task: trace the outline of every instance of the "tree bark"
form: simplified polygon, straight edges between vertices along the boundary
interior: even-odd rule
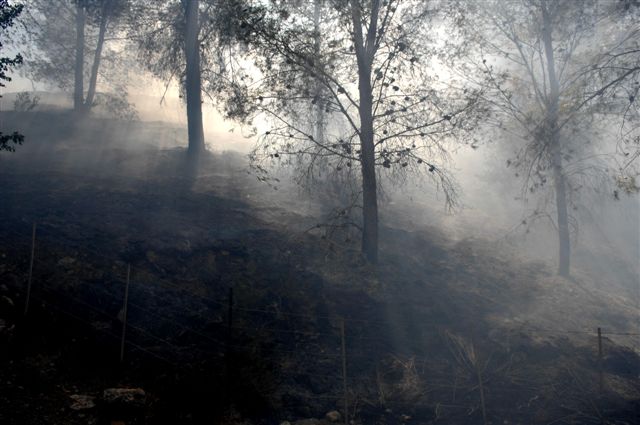
[[[547,126],[551,156],[554,181],[554,188],[556,196],[557,222],[558,237],[559,241],[558,274],[566,277],[570,276],[570,235],[568,219],[568,212],[566,194],[566,181],[563,168],[562,157],[562,148],[558,126],[559,100],[560,90],[555,68],[552,33],[552,24],[549,12],[543,2],[542,6],[543,26],[543,39],[547,64],[547,69],[550,90],[547,108]]]
[[[83,3],[78,0],[76,7],[76,36],[75,57],[74,80],[74,90],[73,99],[74,111],[78,112],[82,112],[84,105],[84,57],[85,35],[86,12]]]
[[[378,258],[378,220],[377,187],[375,165],[375,153],[373,127],[371,94],[369,90],[367,97],[366,85],[362,83],[362,78],[360,78],[361,85],[365,87],[360,89],[360,104],[361,126],[360,140],[362,157],[363,199],[363,229],[362,250],[369,262],[376,263]]]
[[[559,250],[558,265],[558,274],[566,277],[570,276],[570,253],[571,249],[570,242],[570,235],[568,217],[568,210],[566,196],[566,183],[563,171],[562,161],[559,143],[555,142],[556,146],[553,153],[553,163],[554,185],[556,196],[556,201],[558,228]]]
[[[199,4],[199,0],[186,0],[186,8],[185,12],[186,22],[185,44],[186,64],[186,89],[187,109],[188,131],[188,151],[190,155],[198,155],[205,149],[202,113],[201,78],[200,63],[199,32],[198,12]]]
[[[324,140],[324,130],[325,120],[324,118],[325,104],[323,100],[323,87],[321,82],[317,79],[315,90],[316,101],[315,110],[315,132],[314,136],[318,143],[322,144]],[[321,42],[321,32],[320,24],[323,0],[314,0],[314,53],[316,58],[320,58]],[[321,66],[318,62],[315,66]]]
[[[90,111],[93,105],[96,91],[98,72],[100,64],[106,31],[111,10],[111,0],[102,0],[104,1],[102,9],[98,38],[92,66],[88,90],[86,98],[84,103],[85,111]]]
[[[351,8],[354,31],[354,42],[358,66],[360,127],[361,163],[363,191],[363,226],[362,251],[369,262],[376,263],[378,259],[378,217],[377,186],[375,164],[375,152],[373,118],[373,97],[371,79],[373,57],[375,53],[375,40],[379,6],[379,0],[372,0],[372,12],[365,43],[363,37],[360,6],[356,0],[351,0]]]

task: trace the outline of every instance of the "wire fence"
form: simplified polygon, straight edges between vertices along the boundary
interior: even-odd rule
[[[515,388],[530,394],[545,391],[557,391],[556,383],[513,376],[510,388],[491,386],[493,375],[487,364],[483,365],[467,351],[466,358],[457,358],[453,349],[449,365],[459,363],[455,368],[446,367],[439,373],[432,372],[420,390],[422,395],[413,401],[385,400],[380,368],[384,361],[400,364],[405,381],[419,376],[419,363],[427,364],[439,361],[427,353],[400,354],[395,346],[385,336],[372,336],[373,330],[394,328],[388,321],[286,311],[281,306],[267,305],[258,307],[241,304],[234,299],[234,289],[230,287],[227,299],[216,298],[162,279],[152,286],[131,284],[133,290],[128,298],[114,291],[120,286],[86,285],[83,293],[78,294],[47,282],[37,282],[30,300],[26,296],[25,314],[30,301],[39,300],[41,305],[87,326],[116,343],[125,343],[127,356],[137,354],[150,357],[176,368],[184,368],[186,357],[204,359],[215,353],[226,359],[243,354],[253,355],[267,353],[274,358],[299,360],[277,371],[279,380],[313,378],[329,382],[331,390],[324,394],[302,393],[296,397],[331,404],[355,415],[366,406],[390,404],[413,409],[424,407],[434,410],[436,415],[447,415],[450,410],[469,417],[481,411],[486,423],[486,414],[508,416],[518,412],[523,406],[504,407],[485,402],[485,397],[510,397]],[[626,337],[640,337],[640,333],[601,328],[593,329],[553,329],[522,324],[511,331],[535,336],[552,334],[597,337],[596,360],[598,366],[601,391],[603,383],[603,336]],[[182,300],[182,306],[201,302],[202,313],[192,315],[170,300]],[[470,362],[477,376],[460,378],[459,368],[464,368],[465,361]],[[129,333],[115,331],[113,326],[95,326],[101,320],[108,323],[123,322]],[[32,281],[30,277],[26,293],[32,293]],[[130,314],[123,319],[122,313],[127,307]],[[183,342],[185,334],[192,337]],[[202,317],[216,318],[213,322]],[[463,351],[470,347],[458,346]],[[451,369],[457,370],[452,377]],[[363,336],[362,329],[369,332]],[[323,327],[317,324],[322,319]],[[162,306],[159,310],[151,306]]]

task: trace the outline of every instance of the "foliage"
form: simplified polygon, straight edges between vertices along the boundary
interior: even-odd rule
[[[24,141],[24,136],[18,132],[14,132],[11,134],[7,135],[0,132],[0,151],[4,151],[15,152],[15,145],[21,145]]]
[[[495,111],[494,119],[485,120],[515,147],[515,154],[506,164],[514,169],[515,176],[523,179],[522,199],[526,200],[536,194],[537,205],[530,218],[551,217],[546,211],[552,204],[557,215],[553,223],[558,232],[560,247],[560,274],[569,275],[570,229],[577,230],[578,221],[569,212],[579,208],[579,196],[584,189],[612,194],[612,186],[622,171],[617,157],[615,136],[610,133],[611,123],[633,119],[626,113],[635,96],[621,97],[615,93],[638,76],[634,64],[627,68],[605,65],[624,56],[630,60],[634,55],[619,54],[633,52],[638,26],[634,19],[620,20],[618,11],[597,0],[578,2],[567,0],[522,1],[511,2],[509,9],[501,2],[461,3],[456,16],[456,36],[467,40],[458,71],[485,90],[485,98]]]
[[[8,0],[0,0],[0,34],[4,35],[8,28],[14,25],[14,20],[19,16],[23,9],[22,4],[13,5],[8,3]],[[8,57],[0,56],[0,87],[5,87],[4,81],[11,81],[11,77],[5,74],[15,66],[22,64],[23,60],[22,56],[19,54],[13,57]],[[7,135],[0,132],[0,151],[15,151],[15,145],[23,144],[24,136],[17,132]],[[3,45],[0,39],[0,52],[2,51]]]
[[[134,121],[139,118],[137,111],[134,105],[130,103],[127,99],[117,93],[116,94],[110,93],[97,93],[94,105],[101,108],[115,118],[130,121]]]
[[[611,16],[610,22],[615,24],[617,30],[606,32],[607,43],[600,43],[604,47],[598,51],[589,73],[594,82],[595,89],[590,96],[607,99],[613,112],[622,119],[619,127],[617,151],[618,157],[618,174],[615,182],[619,186],[620,181],[632,182],[640,175],[638,160],[640,156],[640,112],[637,101],[640,90],[640,2],[633,0],[625,0],[610,5],[609,12]],[[638,192],[627,190],[623,188],[624,192],[628,194]]]
[[[0,0],[0,30],[4,36],[7,29],[14,25],[15,19],[19,16],[23,9],[23,4],[18,4],[14,5],[8,3],[8,0]],[[0,57],[0,87],[5,87],[5,82],[11,81],[11,78],[6,73],[14,67],[23,63],[23,59],[22,55],[18,54],[13,57]],[[0,40],[0,52],[3,48],[2,40]]]
[[[121,103],[127,100],[126,84],[128,80],[128,69],[132,66],[123,44],[120,40],[126,27],[130,22],[130,0],[26,0],[28,6],[26,15],[21,19],[24,34],[15,42],[29,47],[25,54],[27,60],[23,73],[36,81],[47,82],[65,91],[72,91],[76,85],[75,77],[77,37],[76,16],[79,8],[83,8],[87,20],[83,27],[84,49],[82,53],[83,63],[82,79],[91,85],[93,66],[99,67],[94,71],[99,75],[101,92],[109,92],[108,97],[119,97]],[[103,44],[99,36],[102,23],[104,25],[106,37]],[[88,99],[88,93],[85,102],[87,111],[95,105],[92,99]]]
[[[153,75],[166,83],[168,87],[171,82],[176,81],[181,91],[181,97],[185,98],[186,76],[186,61],[184,47],[186,28],[184,0],[173,0],[162,2],[152,2],[145,0],[137,0],[134,4],[135,25],[131,25],[129,37],[135,44],[139,60]],[[235,39],[228,18],[236,13],[235,9],[240,3],[235,0],[200,0],[199,21],[200,66],[204,92],[210,102],[218,102],[217,92],[227,85],[228,67],[235,62],[234,55]]]
[[[470,135],[483,113],[477,92],[466,87],[457,79],[449,79],[441,63],[450,53],[439,44],[438,16],[441,12],[438,3],[417,1],[401,2],[392,0],[384,2],[338,2],[254,1],[245,7],[235,26],[245,31],[239,35],[248,47],[246,58],[252,64],[234,73],[234,82],[224,94],[227,100],[226,114],[232,118],[241,119],[258,135],[258,145],[250,158],[262,179],[268,179],[272,165],[293,166],[297,173],[298,181],[310,184],[316,190],[318,182],[340,181],[358,188],[355,197],[362,194],[363,151],[364,143],[361,138],[363,132],[362,111],[370,96],[373,133],[373,165],[375,172],[387,181],[401,183],[411,174],[427,175],[444,192],[447,206],[452,207],[456,202],[456,185],[447,168],[450,150],[458,143],[472,143]],[[375,20],[375,41],[367,45],[366,62],[358,52],[359,46],[353,35],[353,22],[359,23],[366,33]],[[359,77],[370,81],[370,92],[359,92]],[[361,15],[354,19],[354,10]]]
[[[618,62],[622,52],[637,44],[638,26],[632,22],[622,22],[613,30],[611,10],[602,10],[598,1],[577,3],[570,1],[544,1],[536,2],[514,2],[513,7],[503,8],[499,2],[487,3],[462,19],[460,35],[469,41],[465,59],[460,66],[460,72],[475,78],[475,82],[489,88],[486,96],[498,113],[495,120],[486,121],[502,131],[515,142],[520,139],[526,142],[506,165],[516,169],[515,176],[524,178],[522,197],[548,187],[550,169],[552,164],[550,145],[547,141],[551,93],[548,64],[546,63],[541,8],[547,6],[552,17],[554,62],[560,85],[557,114],[558,126],[562,141],[562,156],[571,193],[575,194],[580,188],[598,185],[594,179],[606,180],[610,161],[616,161],[610,154],[611,136],[602,124],[602,117],[610,120],[627,113],[635,98],[633,91],[637,89],[637,62],[640,56],[630,54],[625,58],[636,63],[623,66]],[[628,78],[629,86],[623,89],[620,83]],[[616,89],[627,91],[626,95],[615,94]],[[629,114],[628,119],[637,119]]]
[[[39,96],[35,95],[32,97],[29,92],[23,92],[17,93],[16,97],[14,101],[14,108],[13,106],[14,111],[24,112],[28,112],[34,109],[38,104],[40,100]]]

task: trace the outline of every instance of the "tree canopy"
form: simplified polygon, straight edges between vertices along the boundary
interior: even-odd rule
[[[442,189],[449,206],[455,204],[455,184],[446,167],[451,143],[466,141],[481,114],[478,92],[453,79],[447,78],[443,60],[449,53],[439,41],[438,3],[418,1],[408,2],[375,0],[343,2],[252,2],[243,12],[237,26],[245,30],[242,37],[249,47],[247,57],[252,66],[236,74],[237,84],[229,95],[232,106],[227,113],[254,125],[259,137],[259,144],[251,159],[264,171],[268,162],[285,162],[302,164],[303,173],[312,178],[327,173],[349,173],[359,180],[362,212],[363,251],[371,262],[377,259],[378,192],[382,177],[398,177],[409,171],[425,173]]]
[[[23,9],[23,4],[9,4],[8,0],[0,0],[0,36],[5,36],[6,33],[14,24],[15,19],[20,15]],[[11,77],[7,73],[17,66],[23,64],[23,57],[19,54],[12,56],[2,56],[4,46],[0,37],[0,87],[6,87],[5,82],[11,81]],[[0,151],[15,151],[15,145],[23,144],[24,136],[17,132],[8,135],[0,132]]]

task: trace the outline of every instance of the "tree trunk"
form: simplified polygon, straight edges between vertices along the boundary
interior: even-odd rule
[[[550,15],[543,2],[542,7],[543,25],[542,29],[550,91],[547,108],[547,128],[551,153],[551,157],[554,180],[554,188],[556,196],[557,223],[559,244],[558,275],[569,277],[570,273],[570,238],[566,192],[566,181],[562,161],[562,148],[558,125],[559,103],[560,90],[555,68],[552,33],[552,24]]]
[[[315,90],[316,103],[315,108],[315,132],[314,136],[318,143],[323,144],[324,140],[324,129],[325,121],[324,116],[325,108],[325,104],[323,100],[323,87],[321,82],[317,79]],[[321,42],[322,44],[320,23],[323,0],[314,0],[314,53],[316,58],[320,58]],[[320,66],[319,62],[316,66]]]
[[[96,91],[97,80],[103,46],[111,8],[111,0],[104,0],[97,44],[94,56],[87,95],[84,103],[87,113],[92,108]]]
[[[84,58],[85,32],[86,12],[82,2],[78,1],[76,8],[76,35],[74,81],[74,90],[73,99],[74,111],[78,112],[82,112],[84,105]]]
[[[186,89],[187,109],[188,131],[188,150],[190,155],[197,155],[205,149],[204,142],[204,136],[202,114],[201,80],[200,63],[199,30],[198,14],[199,0],[186,0],[186,9],[185,13],[186,19],[185,49],[186,57]]]
[[[373,263],[377,262],[378,256],[378,216],[377,189],[375,165],[375,154],[372,111],[372,98],[370,89],[367,93],[367,85],[363,83],[362,73],[359,78],[360,84],[360,104],[361,126],[360,140],[362,157],[361,163],[363,183],[363,227],[362,250],[368,260]],[[370,79],[366,79],[368,83]]]
[[[566,184],[562,165],[562,161],[559,143],[556,142],[556,148],[553,154],[553,163],[554,185],[556,196],[557,217],[559,245],[559,263],[558,274],[567,277],[570,275],[570,235],[568,219],[568,212],[566,196]]]
[[[376,263],[378,259],[378,217],[377,188],[375,164],[375,153],[373,115],[373,97],[371,80],[372,64],[375,53],[374,43],[377,32],[377,24],[379,5],[379,0],[373,0],[370,21],[365,42],[363,38],[360,5],[356,0],[351,0],[351,8],[354,31],[354,41],[358,67],[360,131],[361,161],[363,192],[363,226],[362,251],[369,262]]]

